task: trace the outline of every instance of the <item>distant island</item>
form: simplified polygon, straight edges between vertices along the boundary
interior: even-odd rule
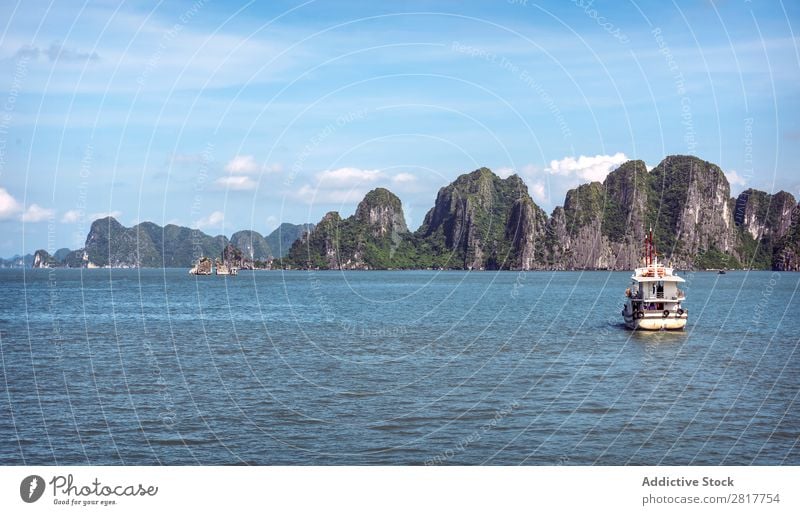
[[[211,236],[199,230],[170,224],[163,227],[151,222],[144,222],[129,228],[123,227],[114,217],[106,217],[93,221],[83,248],[77,250],[61,249],[51,256],[46,250],[37,250],[30,259],[32,268],[53,268],[58,267],[81,268],[161,268],[174,267],[189,268],[201,257],[218,257],[227,262],[236,261],[236,266],[243,268],[270,268],[273,261],[284,256],[295,241],[314,228],[313,224],[282,224],[266,237],[255,231],[249,230],[238,231],[229,238],[222,235]]]
[[[548,215],[531,199],[524,181],[515,174],[504,180],[485,167],[463,175],[441,189],[419,228],[412,233],[407,227],[400,198],[382,187],[368,193],[351,216],[344,219],[336,212],[328,212],[317,225],[283,224],[266,238],[254,231],[239,231],[230,237],[208,235],[196,229],[145,222],[126,229],[110,216],[93,222],[83,249],[72,251],[64,248],[52,256],[42,249],[34,253],[33,267],[191,267],[200,256],[220,258],[246,268],[321,269],[353,269],[565,270],[584,269],[630,270],[638,264],[646,228],[653,227],[662,258],[680,269],[741,268],[785,270],[800,270],[800,205],[790,193],[782,191],[775,194],[749,189],[731,199],[729,184],[720,167],[693,156],[668,156],[649,172],[642,160],[627,161],[600,182],[592,182],[568,191],[564,203]]]

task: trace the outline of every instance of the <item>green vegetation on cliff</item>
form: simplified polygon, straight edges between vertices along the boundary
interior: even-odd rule
[[[770,268],[793,270],[800,268],[800,208],[793,196],[783,191],[772,195],[752,189],[730,199],[730,187],[720,167],[692,156],[669,156],[648,173],[643,161],[628,161],[607,175],[603,182],[586,183],[568,192],[563,207],[556,207],[549,218],[531,198],[524,182],[515,174],[503,180],[486,167],[463,175],[439,190],[435,201],[418,230],[411,234],[406,224],[400,199],[386,188],[376,188],[366,195],[352,216],[344,219],[336,212],[327,213],[317,226],[283,224],[266,238],[254,231],[238,231],[229,240],[223,236],[212,237],[196,229],[171,225],[161,227],[148,221],[127,229],[110,216],[93,222],[84,248],[71,252],[62,248],[53,257],[43,251],[37,252],[39,266],[190,267],[199,256],[217,257],[227,248],[226,255],[267,265],[271,255],[279,259],[274,265],[294,268],[347,269],[430,268],[461,269],[563,269],[598,268],[629,269],[639,265],[645,230],[653,228],[660,257],[680,268]]]
[[[515,174],[503,180],[485,167],[461,176],[452,183],[439,191],[434,207],[428,212],[422,225],[415,234],[419,262],[431,267],[503,269],[526,267],[521,265],[521,261],[536,254],[535,245],[524,233],[531,230],[542,234],[538,245],[543,248],[545,213],[531,200],[524,182]]]
[[[329,212],[311,231],[295,242],[282,262],[284,266],[332,269],[410,268],[415,266],[413,259],[414,255],[403,213],[400,199],[384,188],[378,188],[368,193],[359,205],[354,215],[344,220],[337,212]]]
[[[314,224],[302,224],[282,223],[281,225],[264,238],[270,252],[273,257],[283,257],[288,253],[293,243],[302,237],[306,233],[314,229]]]

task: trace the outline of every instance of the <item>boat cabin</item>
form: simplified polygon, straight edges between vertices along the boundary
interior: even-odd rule
[[[674,280],[665,280],[658,278],[639,278],[633,281],[630,290],[630,297],[635,301],[641,301],[642,309],[647,310],[654,310],[661,311],[670,307],[665,308],[665,304],[672,304],[684,299],[684,292],[678,288],[678,283]]]

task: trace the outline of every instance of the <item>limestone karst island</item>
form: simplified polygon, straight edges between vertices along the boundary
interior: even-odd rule
[[[653,228],[655,243],[665,261],[680,269],[753,269],[800,270],[800,203],[786,191],[770,194],[750,188],[733,197],[729,183],[719,166],[693,156],[668,156],[649,172],[643,161],[630,160],[609,174],[603,182],[589,182],[567,192],[564,202],[549,215],[533,201],[523,180],[517,174],[503,179],[485,167],[463,175],[441,189],[419,228],[412,232],[407,226],[400,199],[386,188],[370,190],[350,217],[344,218],[337,212],[329,212],[316,224],[283,224],[266,238],[252,229],[236,232],[230,237],[208,235],[196,229],[145,222],[127,229],[110,216],[93,222],[83,249],[62,249],[52,255],[41,249],[32,256],[32,267],[199,267],[216,265],[231,269],[336,269],[597,270],[631,270],[640,264],[642,244],[648,227]]]

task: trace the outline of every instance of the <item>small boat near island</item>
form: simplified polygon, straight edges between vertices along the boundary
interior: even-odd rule
[[[238,275],[239,268],[230,264],[218,260],[214,261],[207,257],[201,257],[198,261],[196,265],[189,270],[189,274],[194,275],[230,275],[234,276]]]
[[[231,275],[236,276],[238,273],[238,268],[234,266],[230,266],[224,262],[216,261],[215,271],[216,275]]]
[[[626,291],[627,300],[623,308],[622,313],[626,326],[630,329],[653,330],[683,330],[688,322],[688,309],[683,308],[681,303],[685,300],[685,293],[677,286],[686,281],[677,275],[672,267],[659,263],[653,240],[652,228],[645,238],[644,266],[635,269],[631,279],[631,285]]]

